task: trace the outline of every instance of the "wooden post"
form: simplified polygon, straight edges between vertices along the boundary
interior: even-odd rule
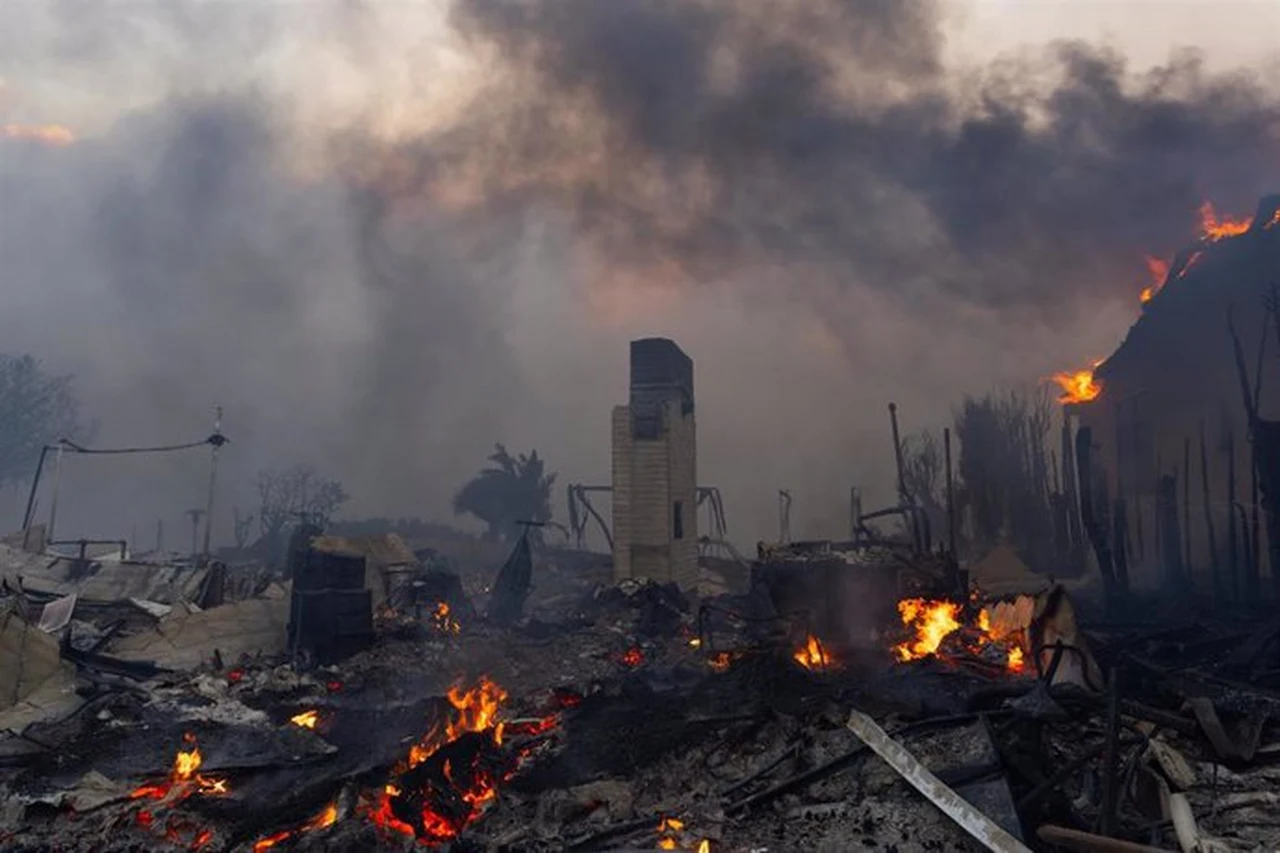
[[[1113,504],[1112,524],[1114,548],[1113,549],[1117,587],[1122,594],[1128,594],[1130,587],[1128,564],[1128,530],[1127,503],[1124,498],[1118,497]]]
[[[1225,595],[1225,588],[1218,558],[1216,534],[1210,492],[1205,423],[1202,419],[1200,423],[1199,440],[1203,504],[1209,560],[1212,576],[1212,585],[1216,601],[1222,601]]]
[[[1177,503],[1177,475],[1162,475],[1160,479],[1159,504],[1160,528],[1166,577],[1180,592],[1184,592],[1188,586],[1182,564],[1182,540]]]
[[[1075,457],[1073,451],[1071,416],[1064,411],[1061,442],[1062,448],[1062,465],[1064,493],[1066,497],[1067,508],[1068,540],[1073,549],[1085,541],[1080,529],[1079,502],[1077,491],[1077,477]]]
[[[1092,435],[1090,427],[1081,427],[1076,434],[1076,458],[1078,469],[1081,520],[1089,540],[1093,547],[1103,581],[1108,604],[1114,600],[1115,584],[1111,550],[1104,530],[1095,513],[1092,465]]]
[[[1227,501],[1228,515],[1227,538],[1227,561],[1229,576],[1229,584],[1232,600],[1239,602],[1241,593],[1240,580],[1239,550],[1237,535],[1238,527],[1235,508],[1237,497],[1235,449],[1234,432],[1229,422],[1226,424],[1225,445],[1227,468]]]
[[[1192,576],[1191,529],[1190,518],[1191,438],[1187,436],[1184,440],[1184,462],[1180,475],[1182,483],[1182,506],[1183,566],[1188,582]]]

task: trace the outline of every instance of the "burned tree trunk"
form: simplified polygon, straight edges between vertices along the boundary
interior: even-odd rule
[[[1062,453],[1063,488],[1067,507],[1068,540],[1073,550],[1083,539],[1080,529],[1080,518],[1077,511],[1078,503],[1076,486],[1077,482],[1071,432],[1070,415],[1064,418],[1061,437]]]
[[[1182,539],[1177,502],[1177,475],[1162,475],[1160,479],[1158,502],[1161,538],[1166,577],[1178,591],[1184,591],[1188,586],[1182,559]]]
[[[1237,501],[1236,468],[1234,432],[1228,423],[1224,439],[1227,467],[1227,558],[1228,582],[1232,599],[1239,602],[1241,592],[1240,581],[1239,543],[1237,536],[1238,529],[1235,509]]]
[[[1096,513],[1094,502],[1094,480],[1092,462],[1092,432],[1090,427],[1081,427],[1076,434],[1076,455],[1080,492],[1080,514],[1084,529],[1093,548],[1105,586],[1108,602],[1113,599],[1115,591],[1115,578],[1113,567],[1111,547],[1107,540],[1106,532]]]
[[[1255,422],[1254,451],[1262,505],[1266,518],[1268,546],[1268,559],[1276,600],[1280,601],[1280,422],[1259,420]],[[1255,556],[1260,563],[1260,556]]]
[[[1216,600],[1220,601],[1224,598],[1225,592],[1218,556],[1217,543],[1210,489],[1205,425],[1203,419],[1200,423],[1199,443],[1203,506],[1210,566],[1212,574],[1212,586]]]

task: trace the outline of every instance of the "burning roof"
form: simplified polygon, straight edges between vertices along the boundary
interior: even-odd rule
[[[1253,217],[1235,217],[1219,214],[1208,202],[1200,209],[1201,239],[1179,252],[1166,267],[1147,261],[1153,271],[1165,270],[1164,280],[1151,291],[1143,312],[1117,350],[1097,366],[1092,378],[1103,385],[1123,381],[1127,393],[1150,389],[1155,377],[1164,375],[1175,393],[1183,395],[1198,384],[1219,393],[1235,387],[1226,322],[1227,311],[1234,306],[1241,315],[1258,311],[1274,282],[1274,272],[1280,263],[1280,194],[1262,198]]]

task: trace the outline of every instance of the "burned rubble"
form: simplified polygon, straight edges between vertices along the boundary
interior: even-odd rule
[[[515,549],[530,581],[527,599],[491,618],[497,568],[458,576],[411,556],[366,575],[369,559],[316,539],[287,573],[242,599],[224,572],[225,602],[205,610],[187,598],[190,582],[154,588],[152,600],[69,598],[61,567],[6,548],[3,629],[3,845],[6,850],[608,850],[1270,850],[1280,843],[1276,798],[1279,693],[1265,686],[1275,666],[1277,623],[1176,618],[1153,611],[1145,621],[1106,616],[1094,594],[1027,576],[1024,593],[990,595],[978,577],[958,596],[946,560],[908,559],[866,546],[795,547],[708,580],[724,593],[700,597],[673,584],[623,580],[553,550]],[[360,632],[319,607],[331,629],[306,623],[310,589],[341,589],[359,587],[368,618]],[[864,602],[858,632],[824,621],[822,603],[835,598]],[[813,573],[805,591],[777,596],[777,575],[838,563],[844,572]],[[123,562],[79,567],[86,589],[104,569],[164,577],[168,567]]]

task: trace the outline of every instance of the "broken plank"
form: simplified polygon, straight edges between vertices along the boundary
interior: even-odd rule
[[[929,771],[908,751],[893,739],[868,715],[854,709],[849,717],[848,728],[852,731],[907,782],[968,833],[995,853],[1032,853],[1029,848],[966,801]]]
[[[1053,825],[1043,825],[1037,831],[1038,838],[1048,844],[1082,853],[1171,853],[1163,848],[1158,848]]]

